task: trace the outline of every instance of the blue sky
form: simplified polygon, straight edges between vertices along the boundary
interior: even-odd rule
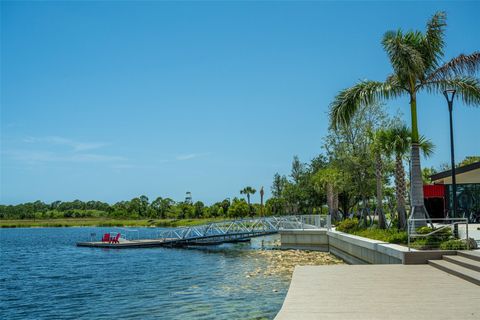
[[[113,202],[144,194],[151,198],[161,195],[183,200],[186,191],[191,191],[194,199],[209,203],[237,195],[245,185],[264,186],[269,196],[272,177],[276,172],[288,174],[293,154],[307,162],[321,151],[322,137],[326,134],[328,105],[339,90],[365,78],[383,80],[391,69],[379,42],[384,32],[393,29],[423,29],[427,19],[437,10],[446,10],[448,14],[446,58],[480,49],[479,2],[151,2],[1,2],[1,174],[0,203],[10,204],[39,199],[48,202],[56,200],[91,199]],[[419,95],[420,132],[433,140],[437,147],[435,155],[422,164],[436,166],[449,161],[448,108],[442,96]],[[480,122],[480,108],[466,107],[456,101],[454,118],[457,159],[480,153],[478,126]],[[402,109],[406,120],[410,117],[407,99],[399,99],[386,104],[391,114]]]

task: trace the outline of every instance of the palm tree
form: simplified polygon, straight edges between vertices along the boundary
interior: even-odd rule
[[[319,170],[313,175],[312,180],[314,188],[318,192],[325,192],[327,197],[328,213],[330,215],[333,222],[340,220],[338,209],[338,201],[339,203],[338,195],[343,186],[343,182],[342,175],[341,171],[336,168],[334,164],[332,162],[327,166]]]
[[[250,186],[248,186],[246,187],[240,191],[240,194],[245,194],[247,197],[247,202],[250,208],[250,194],[255,194],[256,192],[256,190]]]
[[[383,208],[383,165],[382,154],[387,153],[387,149],[385,135],[385,131],[381,129],[375,132],[370,132],[370,137],[372,141],[371,150],[374,156],[375,162],[376,191],[376,207],[375,212],[378,216],[378,224],[379,228],[384,229],[386,228],[386,223],[385,214]]]
[[[406,229],[406,192],[405,171],[403,161],[411,148],[412,144],[411,136],[412,137],[411,131],[405,124],[399,124],[382,131],[379,136],[383,149],[389,157],[390,156],[395,155],[395,177],[396,199],[396,204],[399,223],[399,229]],[[427,157],[433,153],[434,146],[432,142],[420,136],[418,145],[424,156]]]
[[[333,126],[347,125],[354,114],[362,107],[366,107],[380,101],[405,96],[409,96],[411,116],[411,184],[412,212],[411,217],[418,218],[428,217],[424,204],[423,195],[422,174],[420,162],[419,146],[420,138],[417,120],[417,93],[424,91],[431,93],[439,93],[447,89],[455,89],[465,104],[470,105],[480,105],[480,80],[474,77],[480,66],[480,52],[475,52],[469,55],[462,54],[442,65],[442,59],[444,55],[444,37],[446,22],[446,13],[438,12],[427,22],[425,34],[419,31],[409,31],[404,33],[400,30],[385,33],[382,43],[392,65],[393,73],[383,82],[364,80],[349,88],[343,90],[338,93],[331,105],[330,115]]]

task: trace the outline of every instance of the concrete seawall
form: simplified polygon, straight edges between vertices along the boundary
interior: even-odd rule
[[[341,258],[349,264],[425,264],[428,260],[441,259],[443,255],[456,255],[455,251],[444,250],[424,251],[419,251],[412,249],[410,252],[407,247],[403,246],[365,238],[333,230],[284,230],[280,232],[282,248],[317,250],[329,252]]]

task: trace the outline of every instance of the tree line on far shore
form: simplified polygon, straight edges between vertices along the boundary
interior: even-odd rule
[[[239,198],[225,199],[210,206],[206,205],[201,201],[197,201],[193,203],[186,201],[177,202],[170,198],[166,198],[158,197],[151,202],[147,196],[143,195],[126,201],[121,201],[112,205],[105,202],[97,201],[83,201],[79,200],[69,201],[56,201],[49,204],[41,201],[32,202],[15,205],[0,205],[0,219],[47,219],[70,218],[97,218],[128,219],[185,219],[208,218],[240,218],[272,213],[266,205],[263,209],[260,204],[251,204],[244,199]],[[256,192],[252,187],[248,187],[242,190],[242,194],[249,196]]]

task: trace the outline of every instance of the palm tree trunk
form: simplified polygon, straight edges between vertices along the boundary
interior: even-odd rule
[[[331,217],[331,220],[334,221],[336,220],[335,207],[335,196],[333,188],[333,186],[331,183],[327,183],[326,186],[327,200],[327,204],[329,211],[330,212],[328,212]]]
[[[397,208],[399,223],[399,229],[405,230],[406,226],[406,210],[405,189],[406,191],[405,174],[402,156],[399,152],[396,155],[395,181],[396,191]]]
[[[429,217],[424,204],[423,188],[423,184],[420,160],[419,143],[419,135],[417,121],[416,98],[415,93],[412,93],[410,103],[411,108],[412,128],[411,164],[411,192],[412,210],[410,215],[410,219],[428,219]],[[416,221],[413,225],[414,229],[426,225],[426,221]]]
[[[339,201],[338,192],[335,190],[334,189],[332,202],[333,210],[333,220],[335,221],[340,220],[339,215],[339,210],[338,212],[339,205]]]
[[[378,216],[378,222],[379,228],[384,229],[386,228],[385,218],[383,208],[383,200],[382,179],[383,176],[382,173],[383,166],[381,156],[379,152],[376,152],[375,159],[376,157],[376,209],[375,211]]]

